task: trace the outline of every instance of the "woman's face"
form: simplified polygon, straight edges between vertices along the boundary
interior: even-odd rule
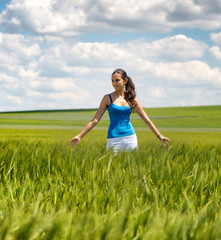
[[[114,73],[112,76],[112,85],[116,91],[118,91],[122,89],[123,87],[124,89],[124,84],[126,84],[126,80],[123,80],[122,76],[120,76],[122,75],[118,73]]]

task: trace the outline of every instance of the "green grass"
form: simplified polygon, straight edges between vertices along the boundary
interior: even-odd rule
[[[0,177],[1,181],[0,194],[0,239],[117,239],[219,239],[221,232],[220,190],[221,178],[221,155],[220,146],[208,144],[200,144],[190,145],[186,143],[181,144],[177,143],[170,151],[161,147],[156,141],[141,143],[139,152],[122,153],[115,156],[105,150],[105,144],[98,140],[92,141],[90,137],[76,149],[71,150],[68,145],[55,139],[49,142],[24,139],[5,139],[0,142]]]
[[[0,129],[0,139],[4,140],[5,139],[21,139],[29,140],[54,141],[61,141],[65,143],[67,142],[81,130],[71,129],[66,130],[58,129]],[[174,131],[165,131],[161,132],[172,140],[172,145],[177,143],[200,144],[210,144],[217,145],[221,144],[221,132],[212,132],[204,131],[198,132],[194,129],[191,131],[184,131],[180,132]],[[107,134],[107,130],[93,130],[84,138],[82,138],[81,143],[84,145],[88,137],[92,142],[97,140],[104,143],[106,142]],[[158,139],[154,136],[152,132],[148,131],[136,131],[138,139],[138,144],[149,142],[153,142],[157,143]]]
[[[172,140],[171,149],[164,148],[153,134],[134,113],[132,117],[132,122],[138,137],[139,150],[128,153],[120,153],[115,156],[105,149],[108,121],[107,113],[97,127],[84,138],[77,148],[72,149],[67,142],[72,137],[93,117],[95,111],[63,111],[8,113],[0,113],[0,239],[10,240],[71,239],[112,239],[131,239],[135,240],[142,239],[211,239],[219,240],[221,235],[221,138],[221,106],[210,106],[208,107],[195,107],[146,109],[146,111],[160,131]]]

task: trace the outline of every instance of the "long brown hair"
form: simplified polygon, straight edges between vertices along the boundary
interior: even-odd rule
[[[125,99],[133,110],[135,110],[136,105],[135,100],[136,95],[135,86],[132,80],[123,69],[116,69],[112,74],[112,75],[116,73],[122,74],[121,75],[121,76],[123,80],[128,79],[128,80],[125,86],[126,86],[125,91]]]

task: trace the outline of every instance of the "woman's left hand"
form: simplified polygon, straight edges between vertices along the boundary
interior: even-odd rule
[[[161,140],[160,138],[161,143],[165,146],[170,142],[172,141],[166,137],[162,136]]]

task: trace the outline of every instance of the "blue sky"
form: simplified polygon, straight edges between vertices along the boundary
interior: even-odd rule
[[[0,3],[0,11],[4,10],[9,2],[11,1],[8,0],[1,0]]]
[[[221,105],[221,0],[214,0],[212,5],[210,1],[188,0],[152,0],[123,0],[119,1],[97,0],[92,1],[86,0],[77,1],[73,0],[41,0],[37,1],[29,0],[0,0],[0,93],[1,97],[0,106],[1,111],[46,109],[97,108],[104,95],[113,91],[111,84],[111,74],[115,68],[123,68],[135,83],[138,98],[144,107],[190,106],[203,105]]]

